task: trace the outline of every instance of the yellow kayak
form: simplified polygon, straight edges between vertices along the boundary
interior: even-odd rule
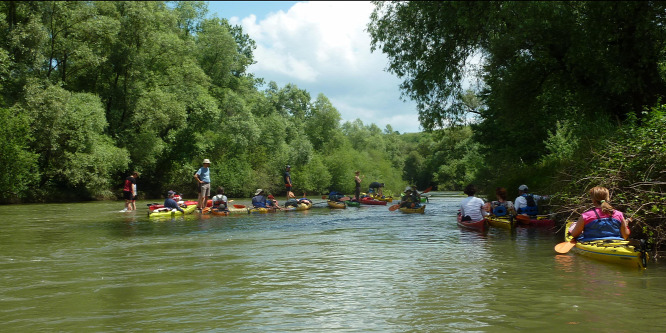
[[[196,211],[196,209],[197,205],[195,204],[193,205],[189,205],[182,210],[185,212],[181,212],[177,210],[158,211],[154,211],[151,213],[149,213],[149,218],[171,218],[184,215],[187,214],[191,214]]]
[[[275,212],[278,210],[274,208],[266,208],[260,207],[256,207],[254,208],[249,209],[249,213],[270,213]]]
[[[329,207],[331,208],[338,209],[345,209],[346,207],[345,202],[340,201],[336,201],[328,200],[327,202]]]
[[[417,213],[424,214],[424,212],[426,205],[423,205],[417,208],[411,208],[403,207],[399,208],[400,211],[404,213]]]
[[[606,262],[631,266],[639,268],[646,268],[648,259],[648,255],[645,249],[641,249],[639,240],[595,240],[584,242],[576,242],[574,248],[575,252],[587,257]],[[573,239],[568,231],[570,226],[573,221],[568,221],[566,226],[565,241],[569,242]]]
[[[504,229],[511,230],[515,225],[513,218],[510,216],[503,216],[499,217],[494,215],[490,215],[486,217],[486,219],[490,226],[491,226]]]
[[[392,197],[388,197],[376,195],[372,195],[371,197],[376,200],[390,202],[394,201]]]

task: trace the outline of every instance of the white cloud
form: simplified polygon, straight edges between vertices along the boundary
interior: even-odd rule
[[[365,124],[374,123],[383,128],[387,123],[400,132],[417,132],[419,128],[415,106],[412,102],[403,103],[399,98],[399,79],[383,70],[389,61],[382,53],[370,53],[370,37],[365,30],[374,7],[370,2],[324,1],[295,3],[288,11],[276,11],[259,22],[254,14],[241,19],[234,17],[229,20],[231,24],[241,26],[258,45],[254,53],[257,63],[248,69],[268,81],[276,81],[281,87],[290,82],[309,92],[314,97],[321,92],[330,99],[346,121],[352,121],[359,117]]]

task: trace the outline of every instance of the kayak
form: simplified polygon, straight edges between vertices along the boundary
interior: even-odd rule
[[[164,205],[162,204],[153,204],[148,206],[150,212],[151,212],[156,209],[163,208],[164,208]],[[199,203],[196,201],[185,201],[181,203],[188,206],[191,205],[196,205]]]
[[[296,207],[292,206],[290,206],[283,208],[283,210],[288,211],[301,211],[308,210],[312,208],[312,203],[308,201],[301,201]]]
[[[230,214],[248,214],[249,211],[248,208],[242,208],[228,207],[228,211],[219,211],[215,209],[213,209],[210,211],[212,215],[221,216],[226,216]]]
[[[390,202],[394,201],[392,197],[388,197],[376,195],[373,195],[372,198],[376,200]]]
[[[249,209],[246,207],[237,208],[232,206],[231,206],[229,207],[228,208],[229,214],[247,214],[249,213]]]
[[[421,206],[417,208],[411,208],[403,207],[399,208],[400,211],[404,213],[417,213],[424,214],[424,211],[426,206],[424,205]]]
[[[515,222],[513,218],[510,216],[503,216],[499,217],[494,215],[489,215],[486,219],[488,222],[490,226],[509,230],[513,228],[515,226]]]
[[[354,201],[348,200],[350,201],[345,201],[345,204],[350,207],[360,207],[360,202]]]
[[[640,240],[595,240],[584,242],[576,242],[574,249],[578,254],[601,261],[617,264],[641,268],[646,268],[648,259],[647,251],[642,244]],[[569,242],[573,240],[572,236],[566,231],[564,240]],[[568,221],[565,230],[569,230],[570,225],[574,221]]]
[[[158,211],[154,211],[149,213],[149,218],[170,218],[178,216],[181,216],[185,214],[191,214],[196,211],[196,204],[192,205],[189,205],[182,210],[185,212],[181,212],[177,210]]]
[[[344,209],[347,207],[343,201],[336,201],[328,200],[327,202],[329,207],[331,208],[338,209]]]
[[[488,228],[488,223],[486,219],[484,219],[477,221],[463,221],[461,220],[462,218],[460,213],[458,213],[457,220],[457,224],[460,226],[464,228],[481,231],[486,231]]]
[[[552,228],[555,224],[554,220],[549,218],[545,215],[539,216],[534,216],[518,215],[514,218],[520,226],[539,227],[548,227]]]
[[[275,208],[270,208],[258,207],[254,207],[256,208],[251,208],[249,209],[249,213],[271,213],[275,212],[278,210]]]
[[[386,201],[382,201],[374,199],[370,197],[364,197],[360,199],[360,203],[362,204],[371,205],[386,205],[387,203]]]

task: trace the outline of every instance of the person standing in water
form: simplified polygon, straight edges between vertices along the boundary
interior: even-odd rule
[[[211,180],[210,175],[210,160],[204,159],[202,163],[204,165],[198,169],[194,176],[197,180],[199,185],[199,197],[197,207],[200,211],[204,209],[207,203],[207,199],[210,195],[210,184]]]
[[[360,175],[360,171],[355,171],[355,175],[354,179],[355,183],[355,200],[353,201],[359,202],[360,200],[360,193],[362,178],[358,175]]]
[[[292,191],[292,183],[290,171],[291,169],[290,165],[286,165],[286,170],[283,175],[283,178],[287,193],[287,199],[291,198],[295,198],[295,196]]]

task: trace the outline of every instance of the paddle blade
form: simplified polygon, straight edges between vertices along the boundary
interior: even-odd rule
[[[393,205],[389,207],[389,211],[394,211],[398,209],[400,205],[398,204],[394,205]]]
[[[427,193],[431,191],[432,190],[432,186],[429,187],[425,190],[422,192],[420,193]]]
[[[568,242],[563,242],[558,244],[554,247],[555,251],[561,254],[565,254],[567,253],[575,246],[576,242],[577,241],[573,240]]]
[[[232,206],[239,209],[247,208],[246,207],[245,205],[235,204]]]
[[[516,218],[520,223],[526,224],[530,224],[531,222],[531,218],[529,216],[523,215],[517,215]]]
[[[339,201],[347,201],[352,199],[349,197],[343,197],[338,200]]]

